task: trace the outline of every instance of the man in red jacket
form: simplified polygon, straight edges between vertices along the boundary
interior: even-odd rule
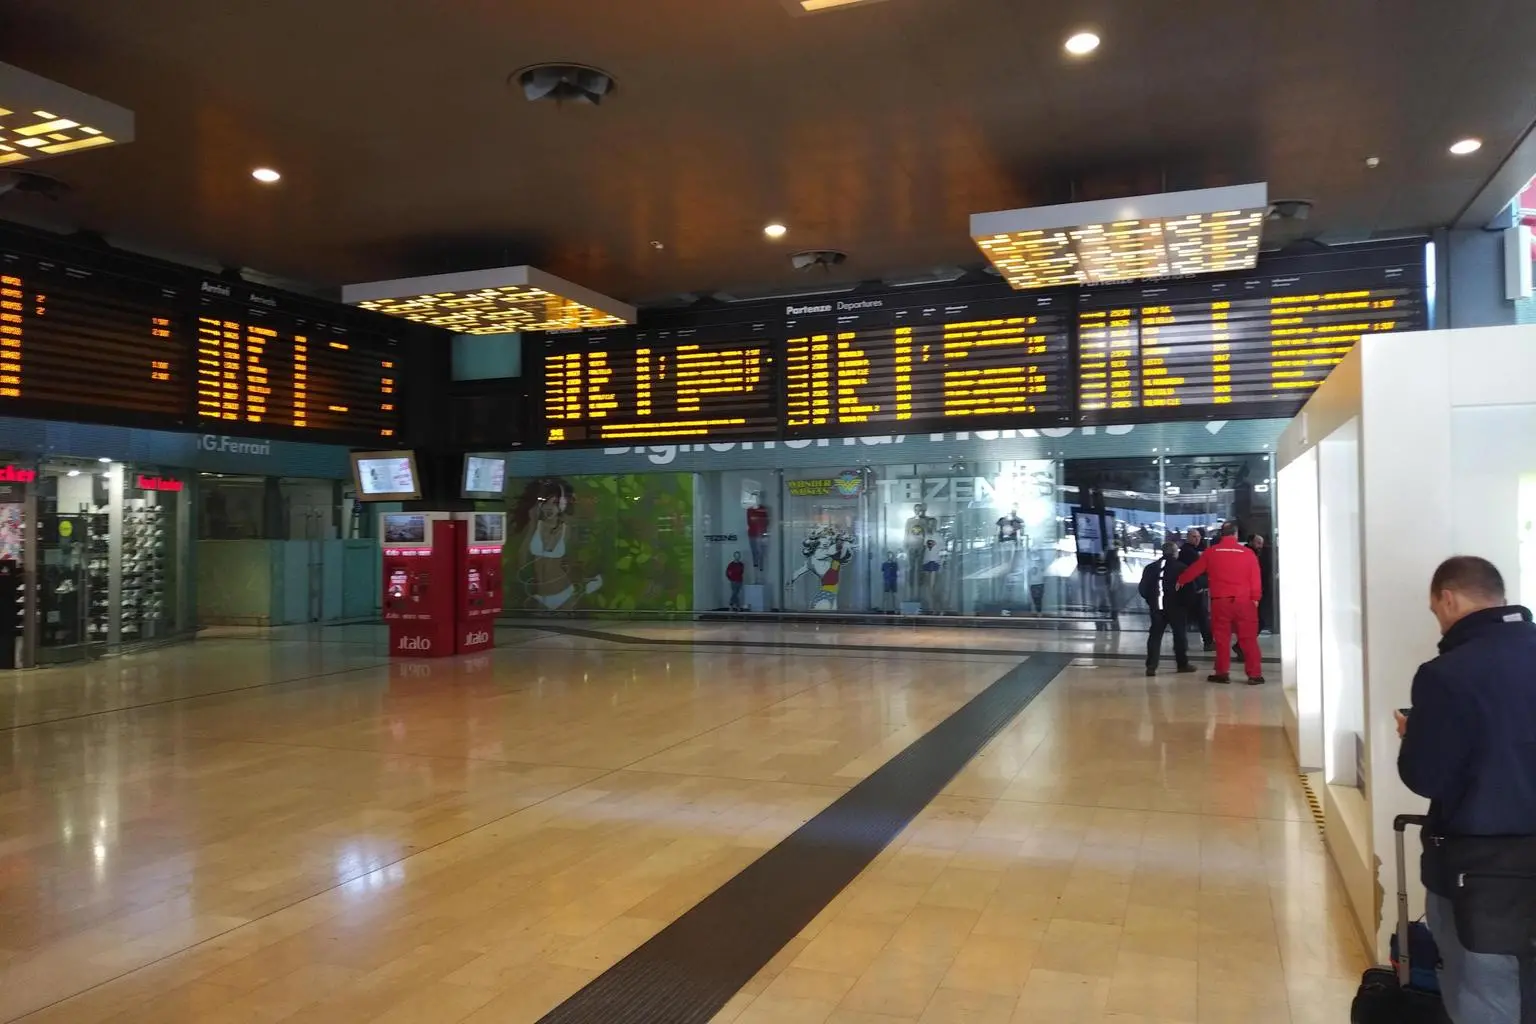
[[[1258,640],[1258,619],[1257,606],[1262,594],[1260,565],[1253,551],[1238,542],[1236,524],[1229,522],[1223,526],[1219,542],[1208,549],[1179,576],[1178,585],[1184,587],[1203,575],[1207,576],[1210,596],[1213,639],[1215,646],[1215,670],[1209,681],[1219,683],[1230,683],[1231,634],[1235,630],[1244,661],[1249,685],[1264,684]]]

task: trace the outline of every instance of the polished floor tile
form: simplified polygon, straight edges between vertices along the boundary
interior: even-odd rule
[[[658,931],[1016,664],[1027,635],[974,643],[966,631],[838,630],[827,650],[629,645],[509,629],[494,654],[437,662],[387,664],[375,628],[228,633],[193,645],[0,679],[0,1022],[533,1022]],[[742,1022],[1291,1021],[1295,1024],[1342,1020],[1363,961],[1280,732],[1278,691],[1214,689],[1182,677],[1143,678],[1133,661],[1088,657],[1067,670],[718,1015]],[[785,635],[776,627],[628,627],[677,639],[771,640]]]

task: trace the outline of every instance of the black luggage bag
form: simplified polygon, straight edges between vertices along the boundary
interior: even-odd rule
[[[1395,966],[1373,967],[1365,972],[1351,1008],[1351,1024],[1451,1024],[1439,992],[1414,983],[1414,957],[1424,955],[1425,941],[1412,942],[1407,893],[1407,861],[1405,849],[1405,829],[1410,824],[1422,827],[1425,821],[1423,816],[1401,815],[1394,819],[1397,881],[1397,925]]]

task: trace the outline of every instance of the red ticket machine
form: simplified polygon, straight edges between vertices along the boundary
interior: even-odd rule
[[[447,512],[381,513],[380,534],[382,541],[383,617],[389,625],[390,656],[424,658],[450,656],[455,653],[457,606],[454,583],[456,563],[463,545],[460,534],[466,524],[453,520]]]
[[[503,607],[502,550],[505,538],[506,516],[505,512],[465,512],[455,516],[460,535],[457,545],[460,557],[456,578],[458,619],[456,638],[457,652],[462,654],[486,650],[494,646],[494,624]]]

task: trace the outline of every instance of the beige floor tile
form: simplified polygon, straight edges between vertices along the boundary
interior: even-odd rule
[[[1111,985],[1107,1009],[1113,1012],[1142,1014],[1160,1018],[1193,1022],[1196,1018],[1198,995],[1197,963],[1193,960],[1122,951],[1119,957]]]
[[[1074,1024],[1099,1020],[1105,1011],[1109,998],[1111,982],[1108,978],[1037,969],[1032,973],[1021,995],[1014,1018],[1015,1024],[1034,1024],[1046,1021]]]
[[[1017,995],[992,994],[942,987],[934,995],[920,1019],[920,1024],[1011,1024],[1018,1001]]]
[[[1041,970],[1068,975],[1110,978],[1115,972],[1118,958],[1121,929],[1113,925],[1057,919],[1051,922],[1041,942],[1034,965]]]

